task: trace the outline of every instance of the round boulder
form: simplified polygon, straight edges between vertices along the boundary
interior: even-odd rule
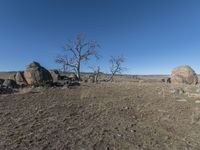
[[[51,84],[53,80],[49,71],[43,67],[38,63],[37,62],[33,62],[28,65],[27,66],[25,71],[24,72],[24,77],[26,81],[29,85],[33,85],[38,86],[40,85]]]
[[[195,72],[191,67],[186,65],[187,66],[180,66],[173,69],[171,75],[171,83],[176,84],[183,84],[196,85],[198,82],[198,78]]]

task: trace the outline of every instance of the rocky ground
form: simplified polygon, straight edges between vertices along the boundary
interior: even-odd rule
[[[0,95],[0,149],[13,149],[26,150],[35,149],[39,150],[45,149],[93,150],[100,150],[104,149],[109,150],[125,149],[136,150],[174,150],[178,149],[185,150],[198,150],[200,146],[200,91],[198,86],[187,86],[183,85],[175,86],[169,84],[158,82],[149,82],[143,81],[141,82],[128,82],[106,83],[95,84],[89,83],[82,83],[80,87],[65,88],[40,88],[28,88],[22,89],[17,93],[5,95]]]

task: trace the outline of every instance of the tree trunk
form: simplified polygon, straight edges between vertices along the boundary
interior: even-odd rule
[[[66,72],[66,64],[63,64],[63,72]]]
[[[79,82],[81,80],[80,69],[80,63],[79,61],[77,68],[77,75]]]
[[[113,82],[113,78],[115,74],[113,72],[110,77],[107,81],[109,81]]]

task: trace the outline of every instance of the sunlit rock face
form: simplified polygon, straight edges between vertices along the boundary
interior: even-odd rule
[[[189,66],[185,65],[186,66],[180,66],[173,69],[171,75],[171,83],[174,84],[183,84],[196,85],[198,82],[198,78],[194,70]]]
[[[52,83],[53,81],[52,77],[49,71],[43,67],[38,63],[37,62],[33,62],[28,65],[27,66],[25,72],[24,70],[24,75],[26,82],[30,85],[40,85]]]

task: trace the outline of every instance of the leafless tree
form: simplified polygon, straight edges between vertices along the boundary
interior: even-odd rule
[[[71,68],[76,74],[79,80],[81,79],[80,73],[81,69],[81,66],[82,62],[87,61],[92,57],[95,56],[93,57],[99,58],[99,57],[96,50],[99,46],[97,42],[95,41],[86,41],[84,34],[81,33],[77,35],[75,40],[69,40],[67,44],[64,47],[65,53],[64,55],[60,55],[56,58],[55,62],[63,65],[64,71],[66,71],[66,68]]]
[[[122,72],[124,69],[122,66],[122,62],[123,64],[125,60],[123,56],[115,56],[117,57],[111,56],[110,60],[109,61],[111,65],[110,69],[111,75],[108,81],[113,81],[113,77],[117,74],[122,73]]]

